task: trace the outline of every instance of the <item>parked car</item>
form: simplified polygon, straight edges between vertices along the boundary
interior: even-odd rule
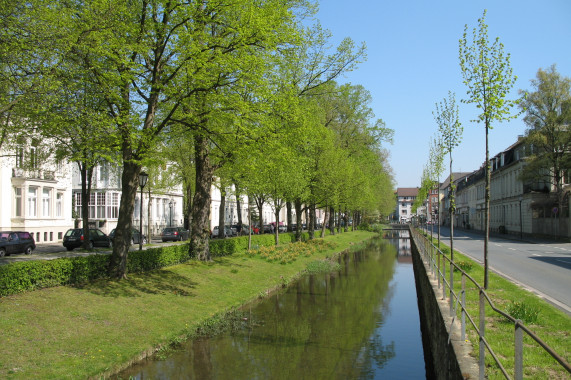
[[[131,243],[132,245],[141,243],[140,242],[141,236],[141,234],[138,229],[132,228],[131,235]],[[109,236],[113,241],[115,234],[115,230],[117,229],[112,229],[109,235]],[[147,240],[145,235],[142,235],[142,244],[146,244]]]
[[[164,228],[161,234],[161,238],[163,242],[170,241],[180,241],[187,240],[189,237],[189,231],[184,229],[183,227],[166,227],[168,228]]]
[[[7,256],[14,253],[23,253],[29,255],[36,248],[35,241],[32,234],[27,232],[19,231],[4,231],[0,233],[0,257]]]
[[[234,233],[231,227],[229,226],[225,226],[225,230],[224,237],[230,237],[234,236]],[[212,231],[211,234],[211,238],[215,238],[219,237],[219,226],[215,226]]]
[[[65,234],[63,240],[63,246],[69,251],[82,246],[85,240],[83,228],[76,228],[74,229],[69,229]],[[89,249],[92,249],[94,247],[105,247],[112,248],[112,241],[109,236],[104,233],[100,230],[91,228],[89,231]]]
[[[272,233],[273,231],[273,229],[271,225],[270,224],[267,224],[263,225],[263,233]]]

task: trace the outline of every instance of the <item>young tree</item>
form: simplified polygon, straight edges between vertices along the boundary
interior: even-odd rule
[[[535,79],[530,81],[534,91],[520,90],[523,100],[520,104],[520,109],[526,113],[524,120],[528,128],[526,132],[526,143],[533,146],[533,151],[526,158],[526,165],[522,168],[521,179],[525,181],[539,181],[553,184],[557,195],[557,206],[562,210],[564,193],[563,188],[563,178],[570,175],[571,157],[571,78],[561,76],[557,71],[554,64],[546,70],[539,69]]]
[[[493,126],[494,121],[501,122],[517,117],[517,115],[511,115],[511,110],[519,101],[506,99],[517,78],[513,75],[510,63],[510,54],[504,53],[504,46],[497,37],[491,45],[488,39],[488,27],[485,21],[486,10],[478,21],[478,28],[473,28],[472,40],[468,41],[468,28],[466,24],[463,36],[459,41],[459,60],[464,83],[468,88],[467,92],[468,98],[462,102],[476,104],[480,113],[475,121],[479,123],[483,121],[485,128],[485,165],[486,169],[485,184],[485,223],[484,262],[485,272],[484,287],[488,288],[488,247],[490,222],[489,218],[491,174],[489,156],[488,132]]]
[[[453,265],[454,259],[453,241],[454,229],[454,219],[456,207],[455,200],[455,194],[456,186],[454,182],[452,151],[461,143],[463,128],[459,120],[458,111],[458,106],[456,105],[454,93],[448,92],[448,99],[444,98],[442,102],[436,104],[436,110],[433,114],[438,125],[441,145],[440,147],[435,146],[431,149],[431,153],[433,160],[442,162],[443,155],[449,154],[450,185],[451,189],[450,194],[450,265],[450,283],[453,284],[453,277],[454,269]],[[454,290],[451,287],[450,292]],[[437,139],[434,144],[438,143]]]

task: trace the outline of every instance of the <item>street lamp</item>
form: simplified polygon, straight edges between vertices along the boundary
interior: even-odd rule
[[[170,213],[170,221],[169,226],[172,227],[172,212],[173,206],[174,204],[172,200],[171,199],[169,203]]]
[[[141,190],[140,211],[140,219],[139,240],[139,250],[142,250],[143,240],[142,228],[143,224],[143,189],[145,186],[147,182],[148,178],[148,174],[142,171],[139,174],[139,185]]]
[[[522,203],[523,197],[521,196],[519,196],[518,201],[519,199],[519,203],[520,225],[520,240],[523,240],[523,233],[522,216]]]

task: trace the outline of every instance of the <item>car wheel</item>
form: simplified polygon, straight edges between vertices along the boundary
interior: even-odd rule
[[[113,243],[110,239],[108,246],[108,247],[112,249],[113,247]]]
[[[71,251],[75,248],[69,246],[65,248],[69,251]]]
[[[147,239],[144,237],[142,240],[142,244],[144,245],[147,244]]]
[[[93,241],[89,241],[88,245],[88,249],[91,250],[95,247],[94,246]]]
[[[0,257],[4,257],[6,254],[6,250],[2,248],[0,250]]]
[[[33,247],[30,246],[26,247],[26,248],[24,252],[27,256],[28,255],[32,254],[33,249],[31,248]]]

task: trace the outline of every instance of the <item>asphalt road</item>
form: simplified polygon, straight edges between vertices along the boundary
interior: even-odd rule
[[[491,236],[489,242],[488,259],[490,270],[499,274],[540,296],[567,313],[571,316],[571,243],[564,243],[546,240],[529,239],[524,237],[523,241],[518,239],[520,237],[506,238]],[[454,229],[454,249],[466,255],[483,264],[484,260],[484,235],[468,231]],[[450,229],[441,227],[441,236],[444,242],[449,245]]]

